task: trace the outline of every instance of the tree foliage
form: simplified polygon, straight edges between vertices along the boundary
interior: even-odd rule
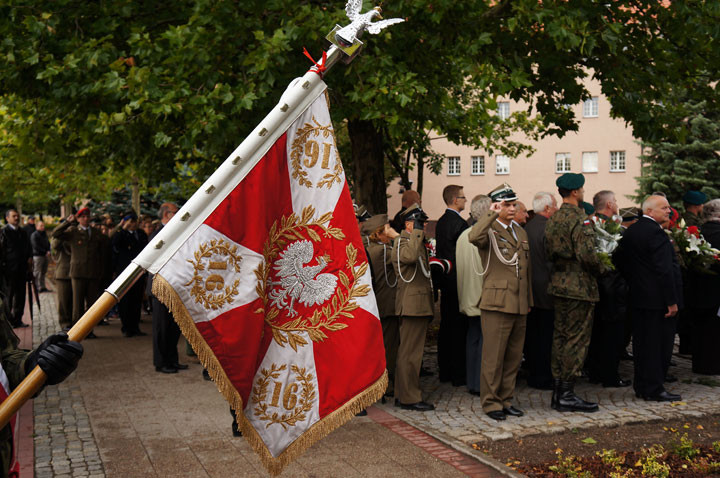
[[[40,196],[51,191],[64,197],[94,196],[132,179],[151,189],[173,178],[180,190],[200,181],[224,159],[277,101],[284,86],[308,66],[300,53],[305,46],[317,56],[326,45],[323,38],[335,23],[346,23],[342,2],[276,0],[239,2],[219,0],[80,2],[76,0],[20,0],[0,8],[0,30],[4,67],[0,70],[1,120],[0,157],[23,177],[36,181],[6,193],[12,195],[33,190]],[[436,169],[444,159],[433,152],[429,137],[435,135],[515,156],[527,150],[527,146],[512,139],[515,131],[531,135],[561,135],[578,127],[572,111],[562,106],[577,103],[590,96],[582,84],[588,73],[598,78],[616,113],[632,125],[637,136],[648,141],[684,133],[677,127],[683,108],[668,92],[671,86],[687,85],[702,71],[719,71],[720,0],[692,2],[557,0],[397,0],[383,4],[384,14],[408,19],[376,36],[365,35],[366,51],[347,67],[338,66],[328,75],[334,123],[347,131],[351,154],[346,160],[356,199],[377,213],[385,210],[385,160],[402,176],[418,159]],[[506,121],[494,114],[500,96],[529,105]],[[689,92],[716,107],[715,83],[705,83],[703,88]]]

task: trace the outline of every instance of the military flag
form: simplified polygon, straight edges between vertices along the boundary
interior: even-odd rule
[[[387,384],[382,333],[370,275],[328,109],[325,83],[321,83],[310,106],[283,132],[262,157],[187,237],[156,273],[152,291],[168,307],[218,387],[238,415],[239,426],[270,472],[277,473],[299,453],[381,397]]]

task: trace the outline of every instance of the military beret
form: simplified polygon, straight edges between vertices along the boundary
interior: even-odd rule
[[[595,211],[595,209],[593,205],[587,202],[583,201],[582,201],[580,205],[584,210],[587,215],[592,215]]]
[[[404,210],[401,215],[403,221],[410,221],[419,220],[426,221],[428,218],[427,214],[425,213],[417,203],[415,203],[409,207]]]
[[[504,183],[497,187],[490,192],[488,196],[489,196],[492,202],[500,202],[507,201],[509,202],[517,200],[517,196],[511,187],[511,186],[506,183]]]
[[[366,235],[370,235],[371,234],[389,222],[387,214],[378,214],[373,216],[372,216],[361,224],[361,232]]]
[[[702,205],[708,201],[707,195],[700,191],[695,191],[691,190],[686,192],[683,196],[683,202],[688,204],[695,205]]]
[[[568,190],[573,190],[580,189],[585,184],[585,179],[583,175],[578,173],[565,173],[556,179],[556,187]]]
[[[84,207],[77,211],[76,216],[76,217],[88,215],[88,217],[90,213],[90,209],[88,207]]]

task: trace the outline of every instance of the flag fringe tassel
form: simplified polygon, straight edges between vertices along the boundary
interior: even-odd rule
[[[161,275],[155,274],[152,286],[152,294],[171,311],[183,334],[214,381],[219,391],[237,413],[238,426],[246,439],[259,456],[262,463],[272,476],[279,475],[285,467],[318,441],[353,418],[356,414],[370,406],[382,397],[388,385],[388,375],[386,369],[377,381],[334,411],[317,422],[291,444],[277,457],[273,457],[260,436],[244,415],[242,398],[230,381],[213,352],[198,331],[192,318],[175,290]]]

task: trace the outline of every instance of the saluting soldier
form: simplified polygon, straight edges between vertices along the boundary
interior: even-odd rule
[[[397,355],[395,378],[395,389],[396,405],[404,409],[419,411],[434,410],[435,406],[422,400],[419,378],[427,328],[433,317],[433,294],[428,253],[424,240],[424,226],[428,216],[415,204],[402,212],[404,229],[394,242],[394,246],[389,258],[395,270],[398,280],[395,308],[395,315],[399,317],[399,326],[400,342]]]
[[[57,294],[58,304],[58,312],[59,324],[62,329],[69,329],[72,325],[72,307],[73,301],[72,286],[70,274],[70,262],[71,254],[69,244],[61,239],[53,238],[51,242],[51,254],[53,259],[56,263],[55,274],[55,286]]]
[[[480,392],[483,411],[491,418],[504,421],[507,416],[523,416],[524,412],[513,406],[512,401],[518,372],[522,358],[527,315],[533,304],[530,263],[530,249],[527,234],[521,226],[513,221],[516,211],[517,195],[506,182],[488,194],[492,202],[490,210],[480,217],[469,233],[468,240],[478,247],[482,261],[486,261],[480,304],[483,341]]]
[[[372,273],[372,283],[382,326],[387,368],[389,376],[389,385],[386,394],[393,395],[394,386],[395,368],[398,348],[400,340],[399,331],[399,321],[396,314],[395,305],[397,285],[397,278],[393,267],[390,261],[393,240],[399,235],[390,225],[387,214],[380,214],[371,217],[362,223],[361,228]]]
[[[704,204],[708,201],[707,195],[700,191],[691,191],[686,192],[683,196],[683,204],[684,210],[683,218],[688,227],[692,226],[699,227],[701,226],[703,222],[701,218],[702,216]]]
[[[72,324],[76,323],[87,309],[95,302],[100,292],[99,282],[102,272],[101,250],[102,240],[98,231],[93,231],[89,224],[90,220],[90,209],[86,207],[80,209],[76,215],[71,215],[53,231],[52,237],[66,241],[70,247],[71,253],[69,274],[71,279],[73,294],[73,301]],[[96,338],[92,331],[86,338]]]
[[[596,276],[602,273],[604,268],[595,252],[595,231],[583,207],[585,177],[581,174],[565,173],[555,181],[563,203],[559,210],[548,220],[545,233],[547,257],[553,264],[548,292],[552,295],[555,308],[555,317],[551,363],[554,385],[551,407],[559,411],[574,411],[593,412],[598,410],[598,404],[585,401],[574,394],[575,377],[580,373],[587,355],[593,323],[594,304],[600,301]]]

